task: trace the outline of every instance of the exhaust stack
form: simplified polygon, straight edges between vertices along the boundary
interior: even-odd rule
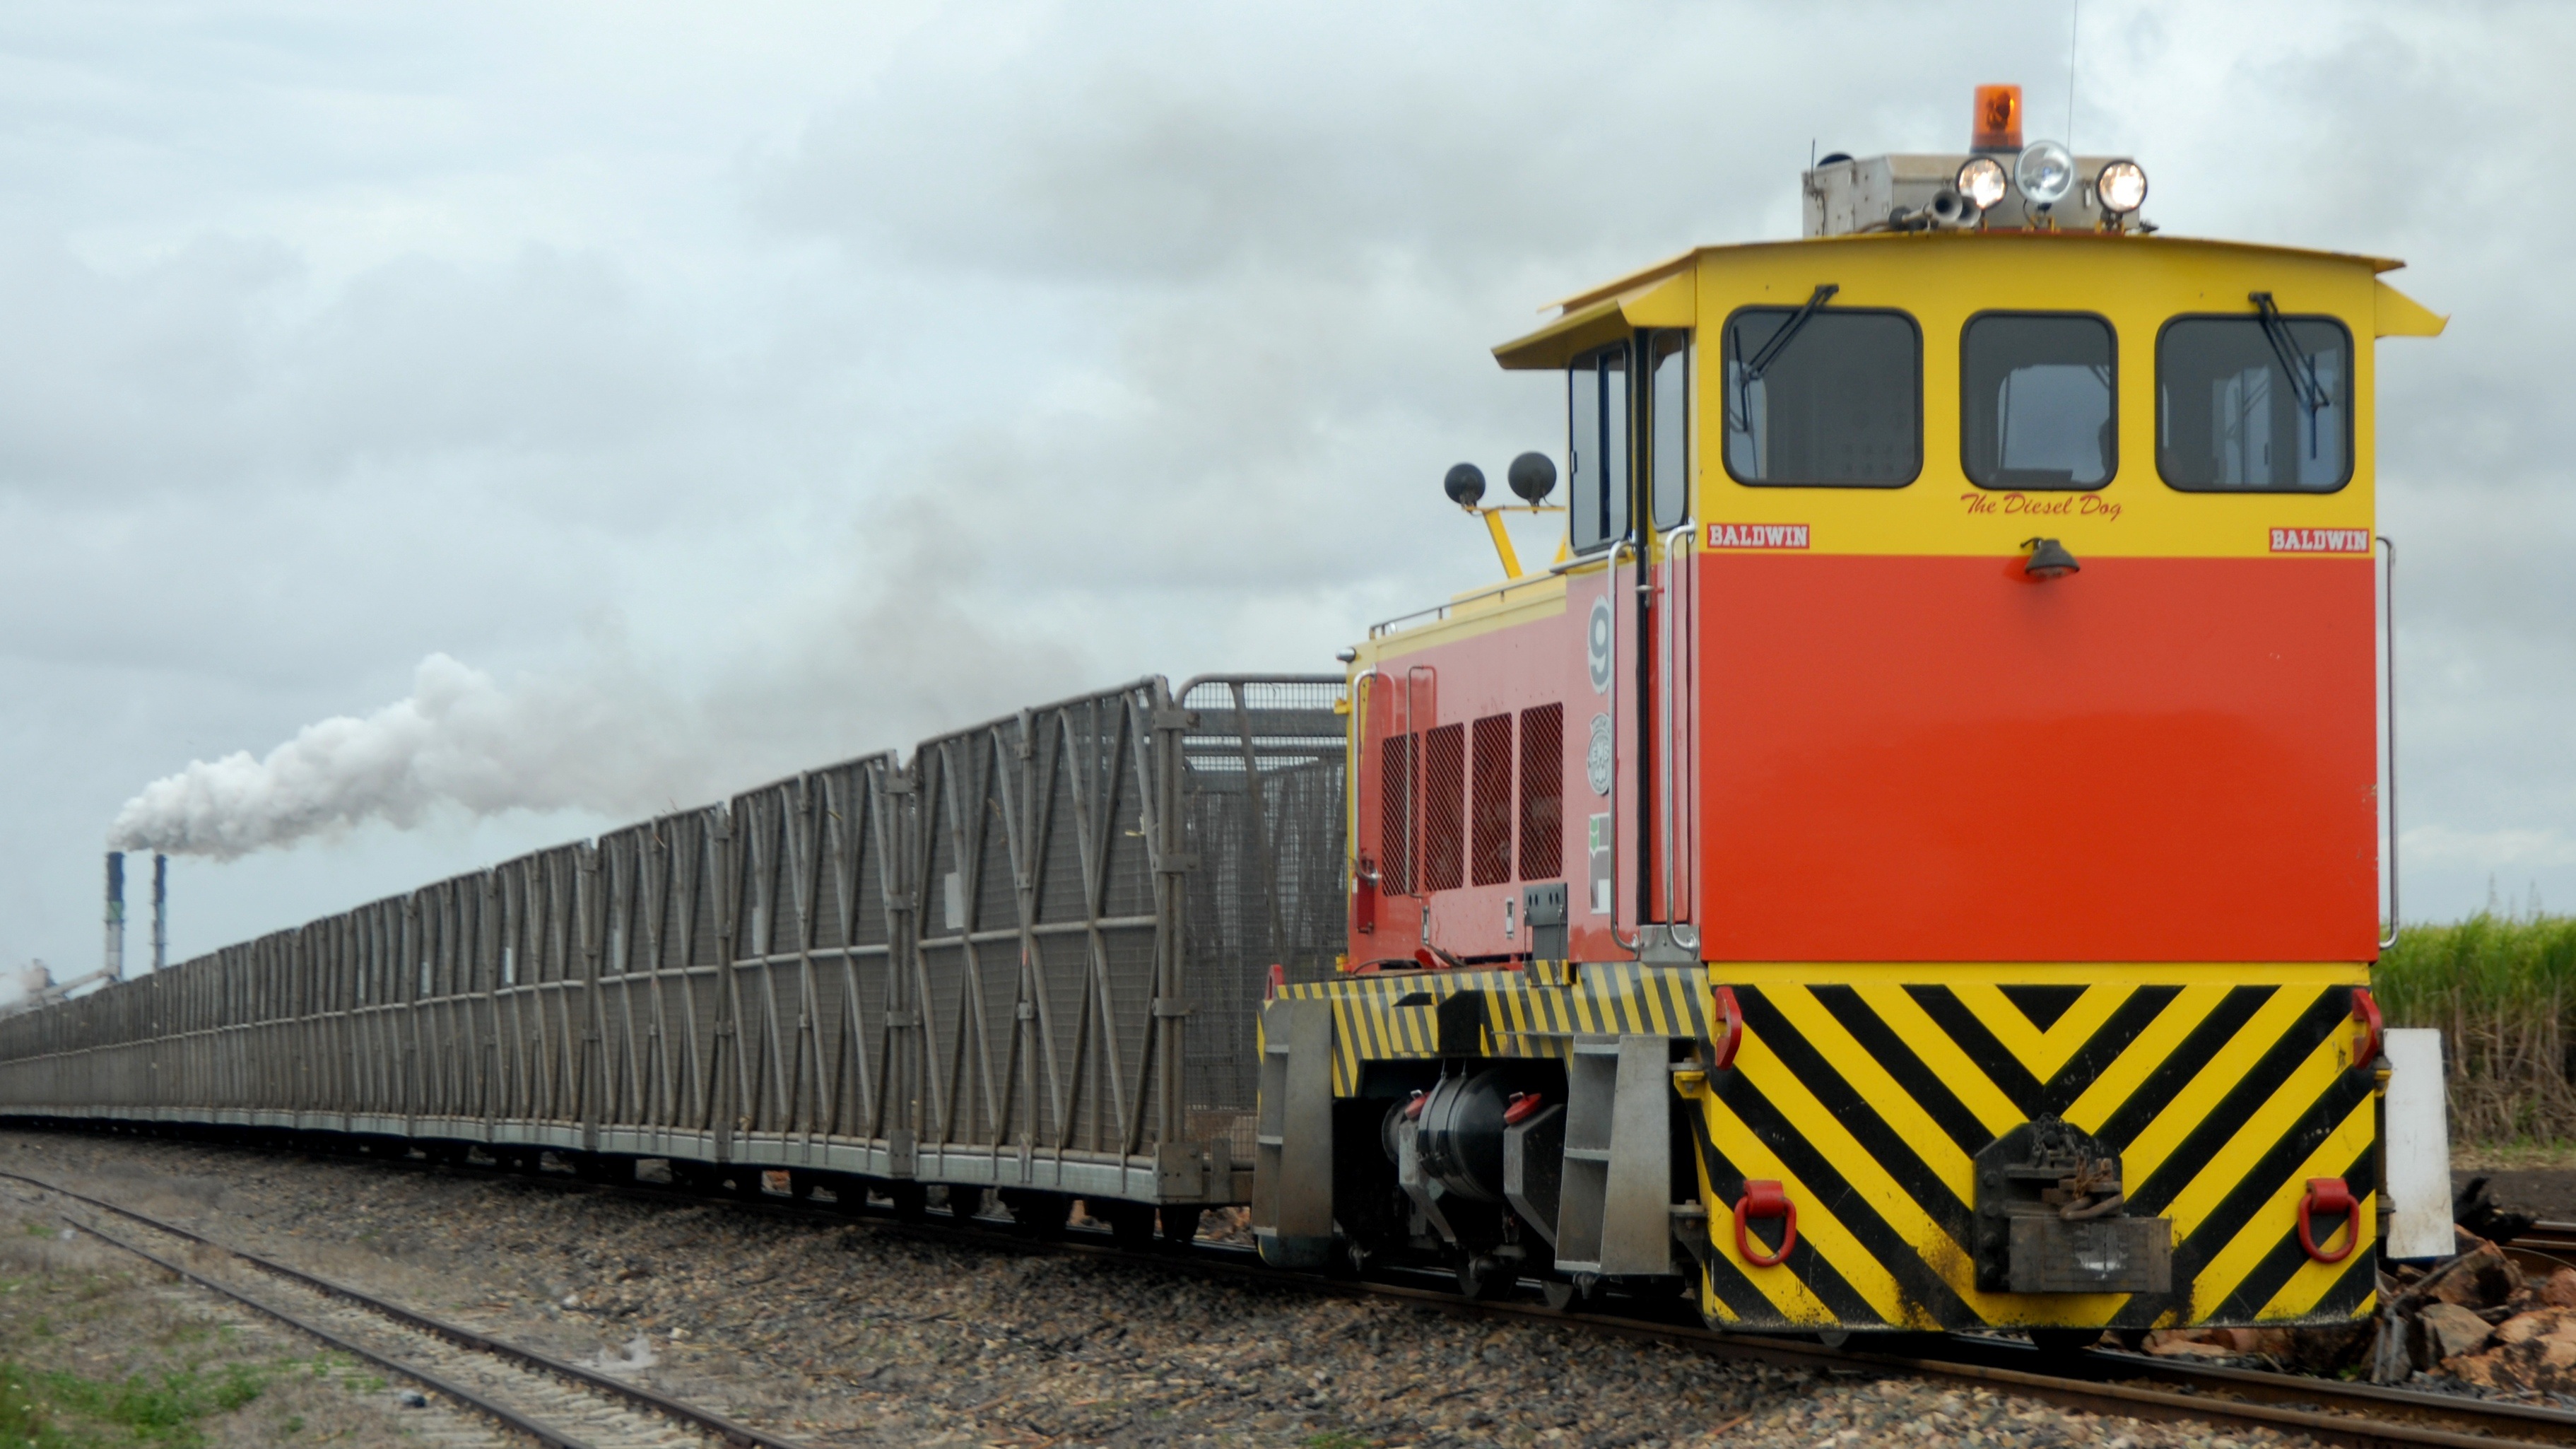
[[[111,851],[106,854],[106,868],[103,975],[109,980],[121,980],[123,976],[124,928],[124,857],[122,852]]]
[[[151,962],[153,972],[159,973],[166,966],[167,936],[167,855],[157,852],[153,856]]]

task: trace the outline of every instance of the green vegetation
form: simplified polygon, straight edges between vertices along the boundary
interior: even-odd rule
[[[2390,1026],[2435,1027],[2444,1033],[2454,1143],[2498,1144],[2576,1142],[2576,981],[2576,917],[2485,913],[2454,924],[2405,927],[2373,972],[2374,993]]]
[[[235,1363],[212,1375],[194,1369],[147,1378],[138,1375],[121,1381],[88,1379],[62,1371],[35,1376],[43,1396],[61,1411],[127,1429],[137,1441],[188,1444],[201,1439],[193,1423],[213,1413],[231,1413],[256,1399],[261,1391],[260,1375],[243,1365]]]
[[[0,1362],[0,1442],[14,1446],[22,1444],[47,1449],[62,1442],[52,1429],[49,1416],[39,1402],[31,1377],[22,1366],[13,1362]]]
[[[15,1362],[0,1362],[0,1444],[38,1449],[86,1449],[90,1445],[127,1444],[199,1445],[205,1442],[196,1422],[211,1415],[236,1411],[259,1398],[263,1375],[245,1365],[233,1364],[211,1373],[194,1370],[102,1381],[63,1371],[32,1371]],[[57,1421],[116,1431],[104,1439],[95,1433],[62,1429]]]
[[[65,1236],[56,1225],[23,1223],[0,1214],[0,1449],[201,1449],[213,1442],[270,1444],[288,1440],[380,1444],[402,1436],[402,1429],[378,1402],[383,1383],[343,1354],[279,1357],[273,1339],[191,1306],[142,1281],[124,1258],[81,1235]]]

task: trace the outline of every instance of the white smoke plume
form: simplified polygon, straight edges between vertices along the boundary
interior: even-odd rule
[[[629,818],[697,804],[790,771],[912,741],[1077,689],[1091,672],[1081,650],[1044,627],[1018,622],[972,591],[972,569],[944,556],[936,545],[957,526],[934,506],[917,502],[891,509],[875,530],[873,577],[780,596],[767,613],[743,617],[725,669],[696,693],[678,690],[613,646],[575,667],[504,683],[442,652],[419,662],[411,695],[362,717],[338,716],[308,725],[260,758],[246,751],[191,764],[146,786],[122,806],[109,831],[110,848],[229,859],[378,821],[407,829],[446,809],[478,816],[576,809]]]
[[[689,709],[627,670],[569,679],[529,678],[509,687],[445,654],[432,654],[416,667],[412,696],[361,717],[337,716],[307,726],[259,759],[246,750],[189,766],[146,786],[123,806],[110,829],[111,847],[225,859],[378,820],[409,828],[441,804],[484,816],[512,809],[638,809],[672,798],[694,801],[707,791],[699,751],[690,748]]]

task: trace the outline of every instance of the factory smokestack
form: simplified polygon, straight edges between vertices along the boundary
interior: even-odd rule
[[[153,862],[152,905],[152,969],[156,974],[165,968],[167,945],[167,882],[168,856],[155,852]]]
[[[106,854],[106,873],[105,932],[103,973],[109,980],[121,980],[123,974],[124,925],[124,857],[122,852],[112,851]]]

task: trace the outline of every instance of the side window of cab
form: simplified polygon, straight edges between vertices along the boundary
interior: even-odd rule
[[[1631,448],[1630,432],[1629,343],[1626,339],[1578,357],[1569,367],[1568,499],[1572,548],[1578,553],[1596,550],[1627,534]]]
[[[1660,532],[1681,526],[1688,517],[1691,479],[1693,334],[1687,329],[1655,329],[1581,355],[1569,366],[1569,502],[1572,549],[1578,554],[1598,550],[1630,535],[1632,516],[1642,509],[1646,523]]]
[[[1693,333],[1686,329],[1660,329],[1645,335],[1643,350],[1650,378],[1649,405],[1649,504],[1652,527],[1660,533],[1680,527],[1689,519],[1691,486],[1695,476],[1693,444]]]

